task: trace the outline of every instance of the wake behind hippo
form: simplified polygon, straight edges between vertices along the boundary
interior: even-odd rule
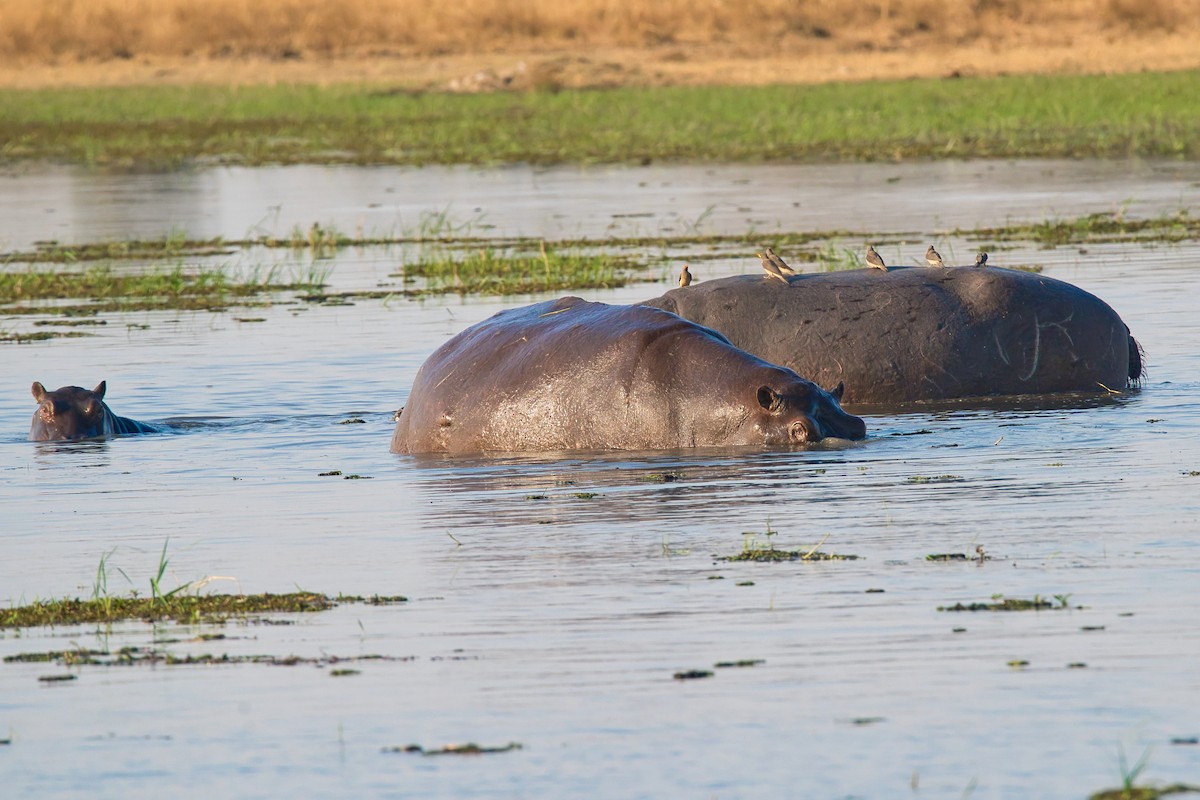
[[[28,440],[33,441],[73,441],[119,435],[158,432],[154,426],[114,414],[104,401],[106,382],[102,381],[91,391],[75,386],[63,387],[54,391],[47,391],[39,381],[32,384],[32,394],[39,405],[33,416]]]
[[[391,450],[403,453],[468,453],[493,451],[640,450],[742,445],[777,446],[815,442],[827,437],[864,439],[864,422],[840,409],[841,386],[831,394],[786,368],[777,367],[732,346],[722,335],[667,312],[642,306],[614,306],[568,297],[502,312],[461,332],[433,353],[420,369],[395,429]]]

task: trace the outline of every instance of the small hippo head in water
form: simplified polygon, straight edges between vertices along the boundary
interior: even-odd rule
[[[63,387],[55,391],[47,391],[39,381],[32,384],[32,393],[39,406],[33,416],[29,439],[36,441],[52,441],[75,440],[105,436],[105,413],[107,409],[103,401],[107,383],[103,381],[92,391],[74,386]]]
[[[825,391],[812,382],[798,378],[786,385],[774,388],[765,384],[757,389],[758,414],[756,423],[766,445],[797,444],[813,443],[829,437],[852,440],[860,440],[866,437],[865,422],[860,418],[847,413],[840,407],[840,399],[844,391],[844,385],[840,383],[832,391]]]
[[[29,437],[29,441],[73,441],[124,434],[156,432],[156,427],[115,415],[103,401],[107,383],[103,381],[91,391],[75,386],[67,386],[54,391],[47,391],[39,381],[32,384],[32,394],[39,405],[33,416]]]

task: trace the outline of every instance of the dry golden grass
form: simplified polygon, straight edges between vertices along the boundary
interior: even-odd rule
[[[760,83],[911,75],[1049,71],[1124,71],[1194,67],[1200,60],[1192,51],[1200,25],[1200,0],[687,0],[458,0],[441,4],[425,0],[0,0],[0,86],[151,82],[174,79],[217,83],[386,79],[429,86],[483,67],[510,67],[521,57],[536,71],[547,56],[605,58],[620,67],[599,83]],[[577,80],[553,78],[562,85],[596,85],[594,74]],[[746,67],[758,61],[773,64],[767,69]],[[382,75],[378,64],[394,65]]]
[[[876,0],[867,3],[848,0],[622,0],[459,0],[440,4],[423,0],[37,0],[0,0],[0,58],[11,60],[114,59],[153,56],[338,56],[377,50],[427,55],[502,51],[534,45],[632,47],[648,45],[720,42],[767,52],[787,38],[837,39],[865,49],[901,48],[914,36],[948,44],[1021,34],[1039,38],[1064,25],[1114,31],[1174,30],[1184,25],[1195,28],[1200,12],[1200,0]]]

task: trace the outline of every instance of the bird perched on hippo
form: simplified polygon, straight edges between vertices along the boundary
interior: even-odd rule
[[[641,450],[720,446],[785,446],[811,443],[830,437],[855,440],[865,438],[865,422],[840,409],[841,386],[830,392],[795,374],[735,348],[722,335],[670,313],[649,307],[608,305],[568,297],[502,312],[461,332],[433,353],[420,369],[394,431],[391,450],[402,453],[469,453],[495,451]]]

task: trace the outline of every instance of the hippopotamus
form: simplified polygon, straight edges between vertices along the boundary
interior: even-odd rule
[[[1068,283],[1028,272],[983,266],[954,268],[905,267],[785,276],[744,275],[712,280],[671,291],[647,303],[723,333],[735,345],[769,362],[785,366],[823,385],[846,384],[843,402],[847,407],[875,405],[894,407],[993,396],[1119,390],[1142,377],[1141,351],[1121,318],[1099,298]]]
[[[33,416],[28,440],[33,441],[72,441],[121,435],[159,432],[154,426],[114,414],[103,400],[106,390],[106,382],[102,381],[91,391],[75,386],[66,386],[49,393],[39,381],[32,384],[32,394],[39,405]]]
[[[461,332],[436,350],[418,371],[406,407],[401,410],[391,444],[393,453],[473,453],[493,451],[641,450],[720,446],[785,446],[811,443],[830,437],[854,440],[866,437],[865,422],[840,409],[841,386],[829,392],[794,373],[735,348],[723,335],[660,309],[586,302],[574,296],[501,312]]]

